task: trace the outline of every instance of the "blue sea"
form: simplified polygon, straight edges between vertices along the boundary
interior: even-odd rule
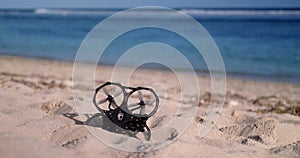
[[[204,9],[191,8],[187,9],[177,9],[191,16],[204,26],[215,41],[222,55],[227,73],[229,77],[235,77],[259,80],[300,83],[300,10],[296,9]],[[74,61],[78,49],[81,43],[90,30],[104,19],[123,9],[51,9],[40,8],[36,9],[4,9],[0,10],[0,54],[69,61]],[[121,43],[115,42],[105,53],[100,63],[104,64],[113,65],[119,57],[128,49],[139,43],[154,41],[168,43],[172,39],[172,46],[184,53],[192,64],[195,70],[201,74],[206,74],[208,70],[201,56],[197,55],[196,50],[187,42],[173,34],[157,29],[146,28],[140,30],[134,31],[127,35],[126,40]],[[176,25],[180,26],[186,21],[175,18],[168,19],[172,25]],[[157,11],[149,11],[154,15],[159,15],[164,13]],[[106,31],[115,31],[112,27]],[[193,31],[186,26],[186,31]],[[126,23],[126,19],[120,19]]]

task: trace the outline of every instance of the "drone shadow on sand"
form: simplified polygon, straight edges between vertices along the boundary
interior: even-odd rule
[[[140,132],[135,132],[128,130],[126,130],[122,129],[113,123],[109,119],[106,115],[102,113],[88,114],[84,114],[84,115],[87,119],[84,121],[82,121],[76,118],[80,116],[78,113],[66,113],[61,115],[68,118],[74,121],[76,125],[82,125],[99,128],[103,128],[102,129],[113,133],[126,135],[137,139],[141,139],[136,135]],[[145,133],[143,133],[145,137]]]

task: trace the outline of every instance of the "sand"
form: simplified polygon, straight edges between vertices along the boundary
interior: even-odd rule
[[[201,92],[200,101],[197,107],[197,111],[188,129],[171,144],[160,149],[148,152],[127,152],[114,149],[104,144],[93,136],[82,122],[81,117],[78,118],[72,90],[72,73],[73,63],[46,60],[4,56],[0,56],[0,153],[1,157],[241,157],[300,157],[300,85],[285,83],[274,83],[235,79],[227,79],[227,92],[224,106],[219,118],[212,130],[204,137],[199,137],[198,133],[200,125],[204,123],[204,113],[210,101],[210,81],[209,77],[197,76],[201,85]],[[184,116],[174,116],[178,102],[179,86],[173,74],[167,71],[139,69],[133,75],[131,79],[132,86],[146,86],[156,82],[164,83],[168,96],[164,98],[167,106],[163,107],[149,122],[150,128],[158,128],[164,125],[173,117],[186,117]],[[109,80],[112,68],[108,66],[100,66],[96,69],[102,71],[96,78],[97,85]],[[171,130],[167,130],[162,138],[172,140],[176,135]],[[82,87],[83,99],[92,105],[91,98],[84,98],[84,93],[92,90]]]

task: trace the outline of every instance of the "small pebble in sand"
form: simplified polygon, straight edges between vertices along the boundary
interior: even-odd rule
[[[228,104],[231,106],[237,106],[238,104],[238,102],[234,100],[230,100]]]

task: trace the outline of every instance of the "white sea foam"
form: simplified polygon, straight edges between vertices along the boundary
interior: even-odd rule
[[[81,15],[98,14],[96,15],[101,14],[105,15],[109,14],[112,14],[116,12],[117,11],[109,10],[92,10],[76,9],[50,9],[42,8],[38,8],[34,10],[34,13],[37,14],[53,14],[70,15],[74,15],[78,14]]]
[[[300,10],[214,10],[196,9],[183,9],[180,11],[183,11],[185,13],[195,15],[217,15],[221,16],[232,15],[300,15]]]
[[[248,16],[263,17],[280,17],[291,16],[300,18],[300,10],[284,10],[276,9],[270,10],[240,9],[181,9],[177,10],[195,17],[222,17],[239,16],[244,17],[242,16],[250,17]],[[31,11],[25,10],[0,10],[0,14],[7,14],[16,15],[20,14],[22,15],[27,14],[50,15],[100,15],[107,16],[111,15],[120,11],[121,10],[115,9],[61,9],[41,8],[37,8]],[[139,16],[148,15],[158,16],[163,15],[172,15],[171,12],[163,10],[155,9],[149,9],[147,10],[133,11],[128,15],[141,15]]]
[[[250,15],[265,16],[271,15],[270,16],[278,15],[277,16],[287,15],[292,16],[300,16],[300,10],[241,10],[217,9],[182,9],[178,11],[180,11],[187,14],[195,16],[206,16],[204,15],[211,16],[246,16]],[[110,9],[105,9],[103,10],[99,9],[95,10],[95,9],[90,10],[86,9],[54,9],[38,8],[34,10],[35,15],[36,14],[51,14],[72,15],[86,15],[90,14],[99,15],[110,15],[118,12],[118,10]],[[170,13],[166,11],[154,10],[142,10],[144,11],[132,12],[134,14],[145,14],[149,15],[150,14],[157,15],[166,14],[170,14]]]

